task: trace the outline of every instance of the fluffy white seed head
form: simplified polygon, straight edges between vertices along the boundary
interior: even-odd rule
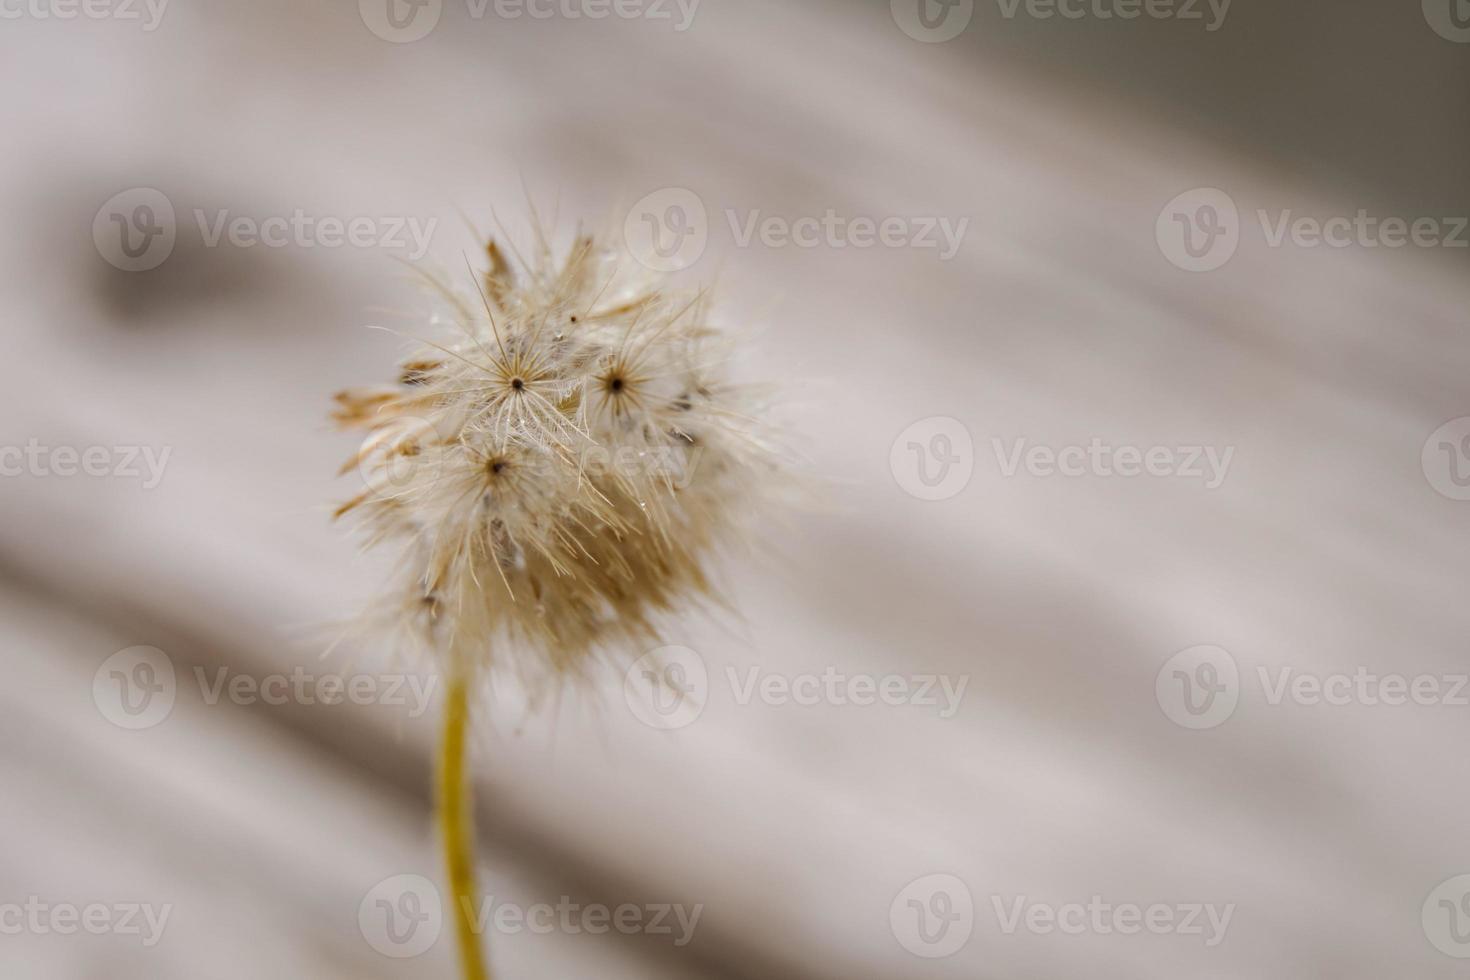
[[[534,260],[513,269],[493,240],[487,247],[488,269],[470,272],[477,288],[459,293],[431,277],[445,304],[442,336],[427,340],[402,363],[397,384],[339,392],[334,417],[342,426],[367,428],[369,435],[347,467],[363,471],[369,488],[337,510],[360,518],[372,544],[393,541],[403,546],[391,592],[368,612],[375,629],[390,624],[412,645],[430,650],[452,668],[461,662],[515,671],[524,684],[581,673],[596,654],[657,646],[662,617],[693,598],[711,597],[708,564],[715,551],[740,536],[753,499],[781,476],[753,390],[721,377],[731,347],[725,334],[709,324],[706,294],[670,289],[619,253],[583,236],[558,260],[540,237]]]

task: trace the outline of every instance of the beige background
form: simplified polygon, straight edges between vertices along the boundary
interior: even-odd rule
[[[656,732],[631,715],[612,670],[601,696],[569,698],[552,718],[504,693],[477,745],[487,890],[499,901],[702,905],[693,943],[658,936],[494,934],[489,940],[500,977],[1452,978],[1467,968],[1431,945],[1420,910],[1439,883],[1468,871],[1466,706],[1270,704],[1259,673],[1453,675],[1465,673],[1467,504],[1438,494],[1420,461],[1431,432],[1470,411],[1462,253],[1442,248],[1268,248],[1254,213],[1464,215],[1464,47],[1435,36],[1414,4],[1333,18],[1322,4],[1238,6],[1215,35],[1179,22],[1096,25],[1000,18],[986,5],[954,42],[923,44],[900,31],[885,5],[703,1],[687,33],[664,22],[473,19],[454,1],[428,38],[401,45],[374,37],[352,4],[172,2],[156,32],[116,20],[7,19],[0,33],[6,151],[0,158],[6,371],[0,445],[170,447],[164,481],[26,475],[0,480],[5,684],[0,684],[0,902],[150,902],[174,909],[158,946],[126,936],[0,935],[0,972],[12,978],[452,977],[448,939],[417,960],[380,957],[359,932],[358,903],[394,874],[440,874],[429,821],[428,724],[395,707],[206,704],[193,672],[391,671],[383,651],[354,646],[323,662],[320,624],[350,613],[380,577],[327,510],[357,485],[331,474],[355,444],[324,424],[330,391],[386,376],[401,344],[366,323],[410,323],[424,303],[387,249],[206,246],[193,215],[404,215],[437,220],[432,257],[451,268],[472,243],[456,210],[524,232],[527,190],[546,211],[618,227],[622,210],[660,187],[690,188],[708,209],[708,247],[685,278],[719,283],[725,319],[761,328],[744,372],[782,383],[826,502],[771,531],[780,554],[727,569],[741,619],[679,623],[668,639],[699,651],[712,681],[702,715],[684,729]],[[725,214],[818,215],[968,218],[962,250],[738,247]],[[1087,445],[1234,447],[1226,479],[1004,476],[992,444]],[[969,678],[953,718],[927,706],[739,704],[724,677],[762,671]],[[993,904],[1089,902],[1234,905],[1223,943],[1192,935],[1006,934]],[[1219,271],[1190,274],[1171,265],[1155,238],[1155,219],[1176,194],[1207,185],[1228,191],[1243,217],[1240,249]],[[153,272],[118,271],[93,246],[92,220],[110,196],[140,185],[161,190],[178,214],[178,243]],[[142,732],[116,728],[93,701],[93,675],[111,654],[142,643],[167,652],[181,682],[172,714]],[[1234,715],[1205,731],[1176,726],[1155,697],[1155,678],[1173,653],[1206,643],[1227,649],[1241,672]],[[958,877],[974,900],[973,935],[948,958],[916,957],[890,928],[890,908],[910,881],[933,873]],[[959,419],[974,440],[969,484],[939,502],[906,494],[889,461],[900,432],[935,415]]]

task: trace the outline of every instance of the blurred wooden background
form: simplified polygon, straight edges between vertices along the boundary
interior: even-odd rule
[[[174,912],[157,947],[123,936],[0,935],[0,970],[12,978],[453,977],[448,939],[414,960],[381,957],[359,931],[358,904],[380,880],[440,871],[429,822],[428,723],[389,707],[205,704],[192,669],[265,675],[379,664],[365,648],[322,662],[319,624],[349,614],[379,578],[327,511],[355,485],[331,475],[354,445],[324,424],[331,391],[388,376],[399,342],[363,327],[425,306],[388,249],[207,247],[192,215],[410,215],[437,220],[432,257],[451,268],[473,243],[456,212],[524,229],[526,188],[546,210],[618,226],[619,209],[662,187],[690,188],[709,210],[709,248],[685,277],[718,282],[726,319],[763,328],[746,372],[782,382],[831,505],[780,531],[782,559],[728,569],[741,621],[683,623],[669,639],[700,651],[717,683],[699,720],[672,733],[639,724],[611,672],[605,693],[532,717],[507,693],[477,745],[487,890],[503,901],[702,905],[692,943],[645,935],[491,935],[500,977],[1165,977],[1460,977],[1464,968],[1427,939],[1420,908],[1439,883],[1469,870],[1466,708],[1269,705],[1257,669],[1450,675],[1465,672],[1467,504],[1437,494],[1420,465],[1424,441],[1446,420],[1470,414],[1463,258],[1448,249],[1269,248],[1252,222],[1256,208],[1315,214],[1465,214],[1454,147],[1344,155],[1320,174],[1300,162],[1381,137],[1334,129],[1357,93],[1281,94],[1330,139],[1303,134],[1253,79],[1273,21],[1242,4],[1239,28],[1173,45],[1157,23],[1089,57],[1167,83],[1181,50],[1219,54],[1197,66],[1239,99],[1210,117],[1186,111],[1199,80],[1162,109],[1138,90],[1055,68],[1045,22],[998,24],[984,12],[959,40],[926,45],[902,33],[885,5],[704,1],[686,33],[649,20],[475,20],[451,2],[429,38],[397,45],[372,35],[354,4],[175,2],[153,33],[119,21],[7,19],[0,41],[7,151],[0,159],[6,376],[0,445],[171,447],[163,481],[17,476],[0,481],[4,649],[0,902],[167,902]],[[1318,63],[1371,63],[1408,137],[1463,127],[1463,47],[1438,38],[1408,4],[1378,50],[1334,35],[1301,41]],[[1095,437],[1113,444],[1234,446],[1226,481],[1002,476],[991,440],[1082,446]],[[717,679],[750,670],[944,675],[969,678],[961,709],[739,704]],[[1086,902],[1095,894],[1115,903],[1234,903],[1228,937],[1212,948],[1195,936],[1005,934],[991,901]],[[724,214],[817,215],[968,218],[961,250],[738,247]],[[1182,272],[1159,249],[1154,220],[1173,197],[1196,187],[1226,188],[1245,217],[1239,252],[1214,273]],[[1219,727],[1195,732],[1172,723],[1155,700],[1155,677],[1171,654],[1202,643],[1230,650],[1243,675],[1239,708]],[[109,655],[140,644],[165,650],[182,679],[172,715],[146,731],[120,730],[97,709],[92,678]],[[156,187],[180,217],[174,252],[152,272],[120,272],[93,247],[93,216],[114,193]],[[960,419],[974,438],[974,477],[949,500],[915,499],[890,471],[890,447],[909,426],[934,415]],[[932,873],[957,876],[974,896],[974,935],[948,958],[915,957],[890,929],[890,907],[910,882]]]

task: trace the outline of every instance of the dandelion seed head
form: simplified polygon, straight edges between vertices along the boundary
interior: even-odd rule
[[[558,259],[539,234],[532,261],[512,264],[493,240],[485,248],[486,268],[467,270],[475,288],[456,291],[445,279],[430,277],[447,311],[430,322],[439,335],[425,338],[399,366],[396,384],[341,391],[332,417],[343,427],[367,430],[362,449],[344,467],[363,471],[369,488],[337,509],[361,523],[370,546],[399,546],[391,589],[367,614],[377,628],[387,625],[424,652],[514,672],[524,684],[579,674],[602,652],[640,652],[658,644],[666,617],[693,601],[713,598],[709,565],[722,548],[742,538],[755,500],[780,481],[782,469],[754,390],[723,377],[732,345],[725,332],[711,324],[708,293],[672,288],[624,256],[582,236]]]

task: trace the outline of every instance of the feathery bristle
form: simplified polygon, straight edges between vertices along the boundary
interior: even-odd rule
[[[369,436],[348,466],[361,469],[370,487],[337,511],[359,516],[373,544],[394,539],[405,546],[395,593],[386,598],[394,624],[440,657],[470,657],[477,666],[512,667],[524,682],[582,672],[594,652],[656,645],[660,617],[710,590],[707,562],[720,545],[736,537],[747,501],[780,473],[764,425],[753,418],[748,392],[715,374],[727,355],[723,333],[707,323],[707,294],[667,289],[618,253],[582,236],[559,263],[538,236],[538,260],[515,273],[495,241],[487,244],[488,270],[474,273],[474,293],[456,294],[429,277],[448,305],[453,334],[428,342],[402,362],[397,385],[342,391],[332,417],[342,426],[368,428]]]

